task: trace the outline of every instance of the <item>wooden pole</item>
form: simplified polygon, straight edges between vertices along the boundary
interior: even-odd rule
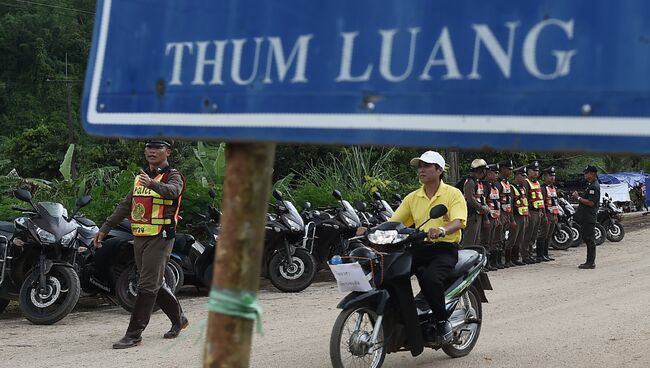
[[[265,219],[271,187],[271,182],[275,152],[275,143],[227,143],[226,148],[226,172],[222,205],[221,227],[215,262],[212,287],[245,290],[256,293],[259,289]],[[217,368],[243,368],[249,366],[254,321],[209,312],[204,353],[204,367]]]

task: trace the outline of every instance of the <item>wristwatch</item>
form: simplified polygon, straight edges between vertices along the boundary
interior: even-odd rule
[[[438,228],[442,233],[441,237],[442,235],[442,237],[446,236],[446,231],[444,227],[440,227]]]

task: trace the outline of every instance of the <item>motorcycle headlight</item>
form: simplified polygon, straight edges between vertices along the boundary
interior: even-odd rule
[[[71,244],[76,237],[77,233],[77,229],[76,229],[64,235],[61,240],[61,244],[64,246],[67,246]]]
[[[53,243],[56,241],[56,237],[51,233],[47,231],[37,227],[36,231],[39,238],[42,243]]]
[[[409,234],[398,234],[397,230],[376,230],[368,235],[368,239],[371,243],[380,245],[397,243],[407,238]]]
[[[287,217],[286,220],[287,222],[290,226],[292,231],[296,231],[301,230],[302,226],[291,218]]]

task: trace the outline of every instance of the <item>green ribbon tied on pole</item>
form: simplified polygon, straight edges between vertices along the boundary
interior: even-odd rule
[[[210,292],[208,304],[208,310],[215,313],[251,320],[256,322],[257,333],[263,335],[261,319],[262,310],[260,306],[257,302],[257,298],[255,293],[248,291],[232,289],[215,288],[213,287]]]

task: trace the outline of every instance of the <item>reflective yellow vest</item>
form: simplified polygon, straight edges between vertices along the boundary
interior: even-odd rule
[[[531,189],[530,193],[529,193],[533,208],[538,209],[543,209],[545,208],[544,204],[544,200],[540,183],[538,182],[533,183],[530,179],[526,179]]]
[[[176,201],[169,199],[162,198],[161,195],[151,189],[139,184],[138,176],[135,177],[133,191],[131,213],[131,228],[134,236],[155,236],[161,233],[164,225],[175,225],[178,221],[181,196]],[[164,218],[165,206],[170,206],[175,204],[176,208],[174,218]],[[151,180],[159,182],[163,180],[164,174],[160,174]]]
[[[523,190],[520,190],[517,185],[513,185],[512,187],[514,194],[515,205],[517,209],[519,215],[524,216],[529,216],[528,207],[528,202],[526,194]]]

